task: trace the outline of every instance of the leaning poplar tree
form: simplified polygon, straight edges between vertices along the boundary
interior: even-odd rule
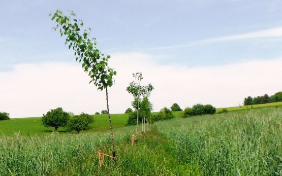
[[[56,27],[55,25],[54,30],[59,30],[61,36],[66,36],[65,43],[68,47],[68,48],[73,50],[76,60],[80,63],[82,63],[82,67],[84,70],[91,78],[89,83],[93,83],[99,91],[105,90],[108,115],[109,121],[110,131],[112,142],[112,152],[114,159],[116,155],[114,141],[114,137],[112,127],[112,123],[109,108],[108,92],[108,88],[112,86],[114,81],[112,76],[116,75],[116,71],[108,66],[108,61],[111,57],[100,52],[100,50],[96,48],[97,42],[95,38],[91,39],[90,38],[91,27],[85,30],[82,30],[83,25],[83,21],[75,18],[76,14],[72,11],[70,12],[70,16],[65,16],[61,10],[57,10],[56,12],[50,15],[52,20],[56,22]]]

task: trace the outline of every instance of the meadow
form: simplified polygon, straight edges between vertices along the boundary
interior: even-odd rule
[[[217,113],[221,112],[224,108],[225,109],[229,112],[236,111],[242,111],[254,109],[262,109],[267,108],[278,107],[282,107],[282,102],[276,102],[272,103],[263,104],[251,105],[243,106],[231,107],[221,108],[217,108]]]
[[[11,136],[15,134],[16,133],[20,133],[21,136],[43,135],[47,135],[51,134],[54,130],[54,128],[50,127],[47,128],[43,126],[41,121],[41,117],[33,117],[29,118],[16,118],[9,120],[4,121],[0,121],[0,137],[3,136]],[[82,133],[93,132],[100,132],[107,131],[109,130],[109,126],[108,115],[106,114],[101,114],[99,115],[93,115],[94,123],[90,124],[91,130],[86,131],[82,131]],[[113,124],[113,128],[115,129],[125,127],[127,123],[128,118],[128,114],[111,114],[111,116]],[[60,134],[67,133],[67,129],[63,127],[59,128],[59,130]],[[182,112],[173,112],[176,118],[180,118],[182,114]],[[76,133],[75,131],[72,133]]]
[[[111,144],[109,138],[109,132],[103,132],[75,134],[64,133],[59,135],[56,133],[40,136],[36,135],[30,136],[21,136],[21,134],[16,134],[0,138],[0,160],[0,175],[282,175],[282,108],[269,108],[267,109],[254,109],[247,111],[232,112],[220,114],[190,117],[185,119],[181,118],[176,118],[172,120],[159,122],[155,123],[149,127],[146,135],[140,135],[135,146],[131,146],[131,136],[135,131],[135,127],[133,126],[114,129],[117,155],[117,161],[115,164],[111,159],[105,158],[103,167],[99,167],[97,151],[101,150],[106,153],[111,153]]]

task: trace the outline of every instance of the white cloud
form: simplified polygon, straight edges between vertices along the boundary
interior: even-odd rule
[[[184,44],[167,46],[160,47],[156,47],[148,48],[146,49],[166,49],[179,48],[188,47],[205,44],[209,43],[220,42],[232,41],[239,40],[259,39],[265,38],[274,39],[281,38],[282,36],[282,27],[276,27],[278,28],[273,28],[265,30],[257,31],[243,34],[233,35],[221,37],[213,38],[202,40],[192,42]]]
[[[112,113],[123,113],[125,109],[131,106],[132,97],[126,91],[126,86],[133,80],[132,73],[140,70],[143,74],[145,83],[151,82],[155,88],[151,95],[151,100],[156,111],[165,106],[170,107],[172,103],[177,102],[182,107],[191,106],[196,103],[211,104],[217,107],[237,106],[242,102],[244,97],[261,95],[266,93],[271,94],[281,91],[282,83],[280,80],[282,75],[281,68],[282,62],[282,58],[265,61],[255,61],[215,67],[202,67],[188,68],[184,66],[174,65],[158,65],[153,62],[155,56],[142,53],[117,53],[113,55],[110,64],[117,70],[116,83],[109,91],[110,101],[110,108]],[[84,112],[92,114],[103,109],[106,109],[105,92],[100,92],[92,85],[88,85],[89,79],[87,74],[83,72],[79,64],[73,63],[54,62],[50,63],[30,64],[23,64],[15,66],[14,70],[9,72],[0,72],[0,111],[5,111],[10,113],[12,117],[23,117],[40,116],[51,108],[62,107],[67,111],[77,113]]]
[[[277,27],[279,28],[274,28],[260,31],[252,32],[244,34],[234,35],[230,36],[222,37],[206,40],[207,41],[211,42],[222,41],[239,40],[251,39],[264,38],[278,37],[282,37],[282,27]]]

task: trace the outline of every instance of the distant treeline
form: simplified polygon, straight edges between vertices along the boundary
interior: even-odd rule
[[[247,105],[263,104],[275,102],[282,102],[282,92],[278,92],[274,94],[275,95],[270,96],[267,94],[266,94],[262,96],[253,97],[249,96],[248,97],[244,99],[244,106]]]

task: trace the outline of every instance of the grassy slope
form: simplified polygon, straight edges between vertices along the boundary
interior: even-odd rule
[[[32,118],[23,118],[13,119],[5,121],[0,121],[0,132],[5,135],[12,135],[16,132],[20,132],[21,135],[35,135],[35,134],[39,135],[50,134],[54,129],[50,127],[48,128],[47,128],[42,125],[41,118],[37,118],[36,117]],[[108,116],[103,114],[104,115],[94,115],[94,119],[95,123],[92,124],[93,129],[89,131],[105,131],[109,129],[109,127]],[[128,118],[128,114],[113,114],[111,115],[113,126],[113,128],[117,128],[124,127],[126,123]],[[64,132],[67,130],[64,128],[59,128],[59,132]]]
[[[51,134],[54,129],[50,127],[48,128],[44,127],[41,122],[41,118],[37,117],[33,117],[35,118],[23,118],[13,119],[5,121],[0,121],[0,136],[2,135],[1,134],[10,136],[15,134],[13,133],[18,132],[20,132],[20,134],[25,136],[32,135],[38,135]],[[95,121],[91,126],[93,129],[81,133],[90,132],[100,132],[107,131],[109,130],[109,126],[108,115],[106,114],[102,114],[100,115],[94,115],[94,121]],[[128,119],[128,114],[112,114],[111,117],[112,119],[113,129],[122,128],[120,127],[125,127],[126,124]],[[177,118],[181,117],[181,112],[173,112],[174,114]],[[59,128],[59,132],[63,133],[66,132],[66,128]]]
[[[221,109],[226,109],[230,112],[231,111],[240,111],[254,109],[260,109],[264,108],[277,107],[282,107],[282,102],[277,102],[273,103],[269,103],[265,104],[253,105],[244,106],[232,107],[221,108],[217,108],[217,113],[221,111],[223,110]]]

